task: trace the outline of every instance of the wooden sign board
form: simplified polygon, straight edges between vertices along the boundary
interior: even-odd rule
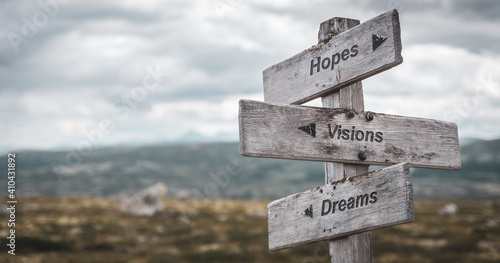
[[[310,48],[282,62],[268,68],[263,72],[265,101],[271,103],[300,104],[332,92],[353,83],[391,68],[402,63],[403,59],[401,55],[402,50],[400,33],[399,16],[397,10],[392,10],[365,22],[332,38]]]
[[[372,165],[391,165],[407,161],[413,167],[452,170],[458,170],[461,166],[458,138],[457,125],[453,123],[429,119],[400,116],[369,112],[352,113],[352,119],[348,110],[310,107],[292,105],[288,106],[280,106],[257,101],[241,100],[239,116],[240,134],[240,153],[245,156],[345,163]]]
[[[349,178],[277,200],[268,205],[269,250],[281,249],[307,243],[331,239],[394,225],[412,222],[414,218],[412,182],[408,164],[404,163],[392,166],[373,172]]]

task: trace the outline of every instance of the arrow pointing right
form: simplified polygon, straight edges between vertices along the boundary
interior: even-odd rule
[[[375,51],[375,49],[379,47],[379,46],[388,38],[380,35],[372,34],[372,41],[373,51]]]

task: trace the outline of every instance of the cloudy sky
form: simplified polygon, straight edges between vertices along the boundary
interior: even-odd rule
[[[400,13],[404,62],[399,66],[363,81],[366,109],[371,111],[452,121],[458,123],[460,137],[500,138],[500,3],[496,1],[472,1],[386,0],[382,1],[282,0],[231,0],[105,1],[51,0],[29,1],[8,0],[0,2],[0,138],[0,152],[24,149],[56,149],[69,150],[83,146],[134,145],[161,143],[182,140],[238,140],[237,114],[238,100],[243,98],[262,100],[262,70],[316,44],[319,23],[336,16],[358,19],[362,22],[396,7]]]

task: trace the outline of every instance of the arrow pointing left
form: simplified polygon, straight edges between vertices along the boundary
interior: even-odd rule
[[[307,133],[314,137],[316,137],[316,125],[315,123],[311,123],[311,124],[304,126],[298,128],[298,129]]]

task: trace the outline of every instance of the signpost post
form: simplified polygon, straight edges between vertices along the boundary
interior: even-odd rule
[[[299,106],[280,106],[256,101],[240,100],[240,120],[241,134],[240,153],[245,156],[302,160],[319,161],[331,161],[367,165],[391,165],[403,162],[409,162],[413,167],[455,170],[460,169],[460,159],[457,126],[453,123],[428,119],[390,115],[371,112],[350,113],[347,109],[334,109]]]
[[[329,252],[332,263],[349,262],[365,262],[369,263],[373,262],[372,255],[371,232],[365,232],[329,241]],[[344,108],[360,112],[364,111],[364,100],[362,86],[361,82],[357,82],[331,94],[322,97],[322,101],[323,107],[332,108]],[[327,162],[325,165],[325,185],[330,183],[368,172],[368,165],[356,165],[340,163]],[[324,22],[320,26],[320,30],[318,34],[318,42],[322,42],[329,38],[333,37],[355,26],[359,25],[359,20],[338,18],[334,18]]]
[[[318,44],[282,62],[268,68],[263,72],[264,86],[264,97],[266,102],[275,103],[300,104],[321,96],[326,95],[341,88],[393,67],[402,63],[400,29],[398,12],[394,10],[378,16],[358,26],[359,21],[355,20],[339,18],[322,25]],[[332,34],[336,35],[334,41],[328,41]],[[348,26],[353,27],[349,32],[343,33]]]
[[[274,250],[328,239],[331,262],[372,262],[371,230],[413,221],[413,192],[409,167],[457,170],[461,168],[457,128],[456,124],[435,120],[389,115],[364,111],[364,102],[361,80],[402,63],[399,20],[397,10],[392,10],[361,24],[356,19],[334,18],[324,22],[320,26],[317,45],[263,71],[265,103],[245,100],[240,101],[239,123],[240,127],[240,152],[246,156],[318,161],[325,161],[325,185],[269,203],[269,249]],[[323,108],[296,106],[288,104],[300,104],[321,96]],[[392,166],[368,174],[370,164]]]
[[[413,221],[413,204],[412,183],[408,163],[402,163],[369,173],[353,177],[312,189],[302,193],[292,195],[275,201],[268,205],[269,215],[269,248],[273,250],[345,236],[366,231]]]

